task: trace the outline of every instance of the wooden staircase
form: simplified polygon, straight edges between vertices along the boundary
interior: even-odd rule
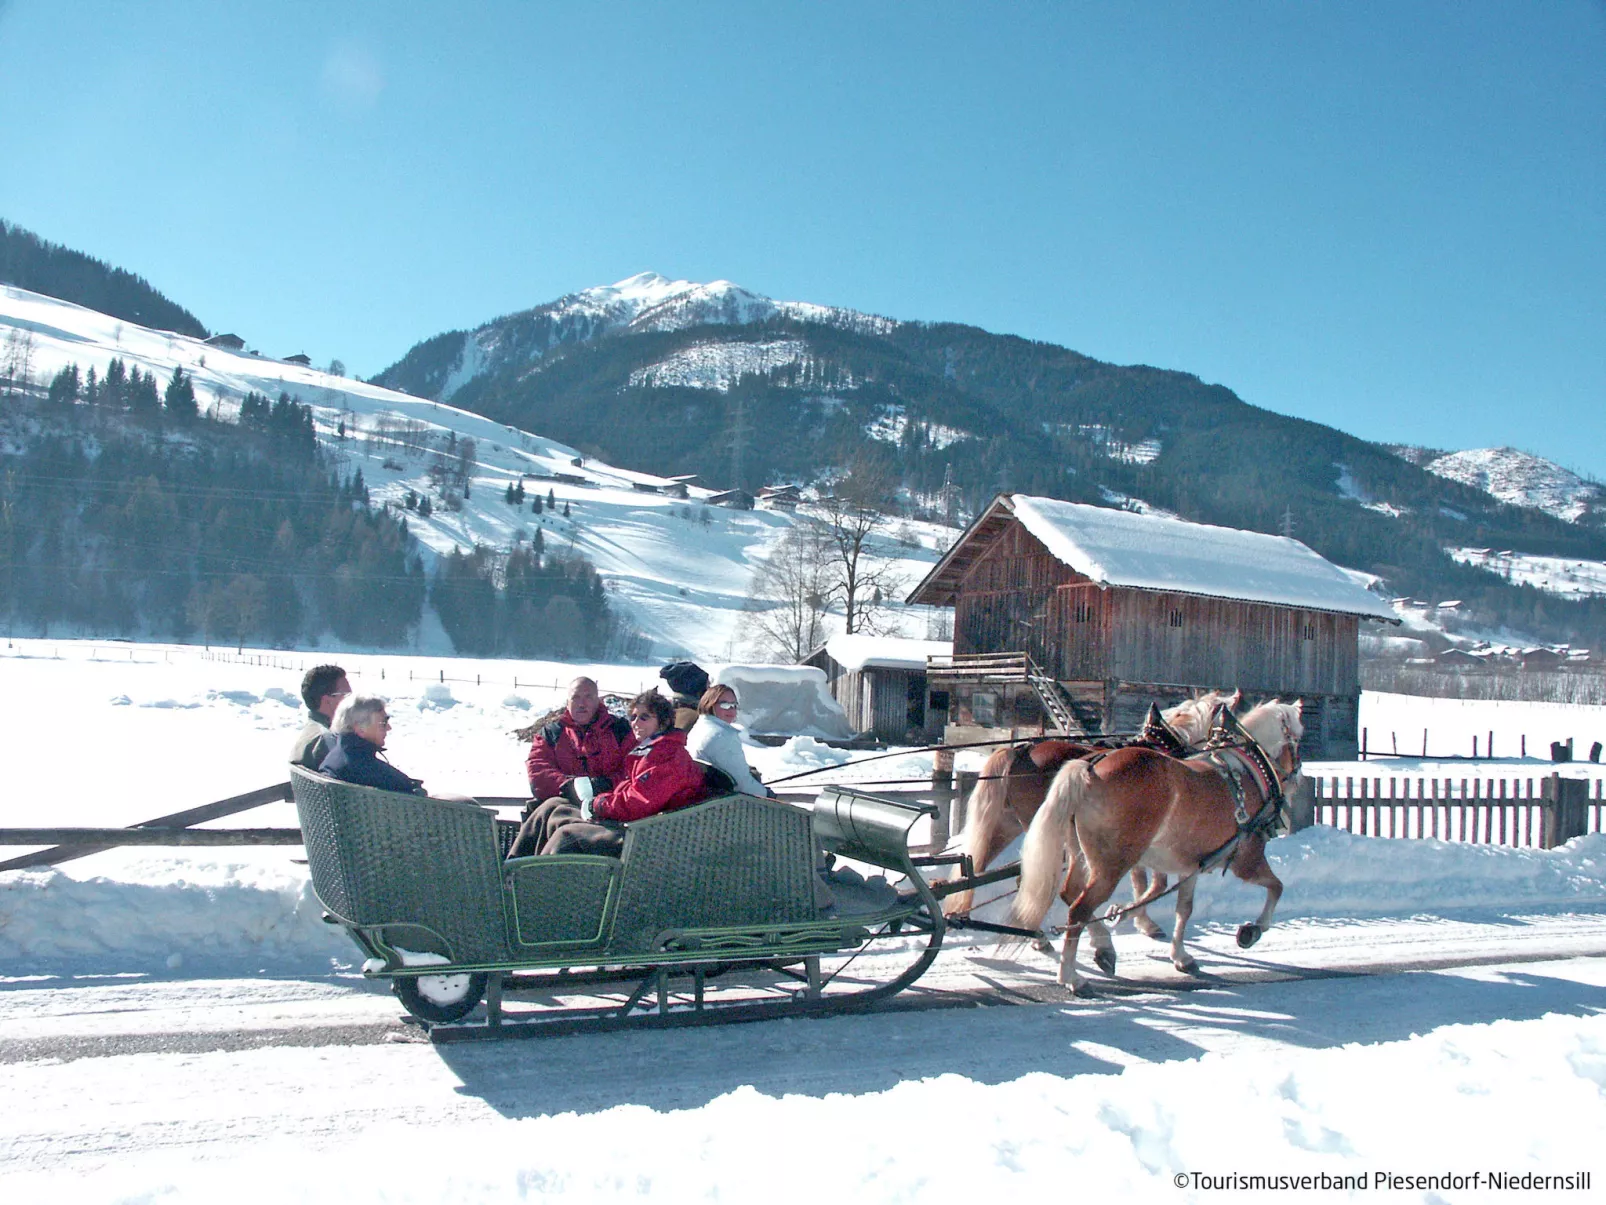
[[[1100,727],[1097,709],[1078,705],[1058,681],[1048,675],[1024,652],[961,654],[928,657],[927,679],[934,685],[958,682],[993,684],[1027,683],[1031,685],[1045,712],[1059,732],[1072,737],[1090,736]]]

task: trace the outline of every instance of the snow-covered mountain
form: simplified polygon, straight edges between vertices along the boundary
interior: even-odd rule
[[[473,380],[509,368],[532,364],[562,344],[601,338],[615,333],[676,332],[703,325],[740,326],[781,318],[867,333],[884,333],[896,325],[893,321],[850,310],[804,302],[778,301],[725,280],[704,283],[669,279],[655,272],[644,272],[613,284],[589,288],[530,309],[495,319],[469,331],[448,332],[415,347],[399,362],[374,379],[379,383],[446,402]]]
[[[25,354],[29,380],[39,388],[70,362],[103,375],[114,356],[166,381],[178,366],[192,376],[201,411],[231,418],[247,393],[291,394],[313,410],[317,436],[348,474],[360,469],[375,504],[399,503],[409,491],[431,493],[430,470],[449,447],[460,451],[472,439],[474,463],[470,495],[456,511],[441,505],[428,516],[408,513],[409,527],[431,558],[480,544],[503,550],[540,532],[547,550],[575,550],[595,565],[624,624],[646,637],[641,657],[685,654],[717,660],[737,660],[743,650],[735,639],[754,568],[796,519],[781,510],[734,511],[702,504],[713,491],[692,486],[679,498],[677,482],[585,457],[573,446],[442,403],[284,361],[220,348],[188,336],[145,328],[74,304],[13,287],[0,285],[0,367]],[[636,280],[638,285],[610,301],[589,290],[598,322],[663,305],[685,292]],[[939,529],[913,522],[886,551],[907,561],[903,576],[917,581],[935,559]],[[539,516],[503,501],[508,485],[522,481],[526,490],[556,502]],[[423,634],[424,651],[451,651],[439,627]],[[578,303],[569,316],[578,322],[584,310]]]
[[[1577,522],[1592,510],[1602,497],[1601,487],[1546,459],[1508,446],[1452,452],[1427,461],[1423,466],[1431,473],[1484,491],[1505,503],[1542,510],[1568,522]]]

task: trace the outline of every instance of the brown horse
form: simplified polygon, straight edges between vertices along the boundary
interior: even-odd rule
[[[1217,854],[1240,879],[1266,888],[1266,902],[1257,920],[1238,929],[1239,945],[1252,946],[1271,921],[1283,887],[1264,858],[1267,829],[1238,825],[1234,795],[1224,774],[1204,754],[1181,761],[1143,747],[1128,747],[1095,759],[1070,761],[1059,770],[1045,802],[1030,825],[1022,850],[1022,875],[1009,924],[1037,930],[1051,903],[1068,853],[1070,862],[1058,892],[1070,907],[1058,981],[1080,993],[1085,985],[1074,966],[1082,928],[1092,928],[1096,964],[1107,974],[1114,974],[1115,954],[1107,926],[1094,916],[1129,870],[1140,864],[1160,873],[1185,876],[1178,888],[1171,956],[1174,967],[1188,973],[1197,968],[1183,944],[1199,870],[1207,858]],[[1264,752],[1280,786],[1298,777],[1298,743],[1303,731],[1300,703],[1268,702],[1250,711],[1240,722]],[[1263,809],[1274,806],[1254,772],[1243,775],[1243,809],[1253,821],[1270,819]]]
[[[1028,827],[1044,800],[1056,773],[1067,762],[1100,752],[1093,745],[1069,740],[1051,739],[1003,747],[988,755],[969,800],[965,827],[960,837],[960,850],[969,855],[976,873],[985,870],[1009,842]],[[1235,710],[1242,698],[1241,690],[1228,696],[1216,690],[1162,711],[1162,718],[1186,745],[1195,748],[1203,745],[1218,704]],[[1130,912],[1139,931],[1163,940],[1163,932],[1140,905]],[[961,892],[948,899],[944,911],[950,915],[967,914],[973,906],[973,892]],[[1131,871],[1135,898],[1141,899],[1149,890],[1148,874],[1141,866]],[[1164,891],[1166,884],[1162,875],[1156,890]]]

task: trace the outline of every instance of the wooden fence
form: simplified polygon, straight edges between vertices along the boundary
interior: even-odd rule
[[[1603,831],[1606,805],[1603,782],[1552,776],[1506,779],[1352,776],[1303,779],[1305,790],[1291,794],[1296,829],[1320,823],[1365,836],[1407,839],[1430,839],[1550,849],[1578,836]],[[299,829],[198,829],[193,826],[291,798],[288,782],[142,822],[126,829],[54,826],[31,828],[0,827],[0,846],[54,846],[0,862],[0,871],[52,865],[118,846],[298,845],[302,839]],[[936,805],[927,850],[940,848],[964,826],[966,805],[979,777],[973,772],[935,771],[928,787],[896,793]],[[522,797],[478,797],[481,804],[506,811],[522,806]],[[807,807],[812,801],[812,791],[785,791],[780,797]]]
[[[1394,838],[1427,838],[1518,847],[1552,848],[1576,836],[1603,831],[1603,781],[1564,778],[1554,774],[1541,777],[1509,778],[1398,776],[1335,776],[1305,779],[1310,789],[1307,822],[1328,825],[1361,835]]]

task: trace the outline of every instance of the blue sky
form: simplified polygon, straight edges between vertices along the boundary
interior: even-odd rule
[[[301,350],[370,376],[423,338],[645,270],[907,318],[956,320],[1066,345],[1102,359],[1190,370],[1256,404],[1378,438],[1453,448],[1511,443],[1606,477],[1606,7],[1601,3],[945,4],[127,3],[0,0],[0,217],[144,275],[214,329],[236,331],[271,355]]]

